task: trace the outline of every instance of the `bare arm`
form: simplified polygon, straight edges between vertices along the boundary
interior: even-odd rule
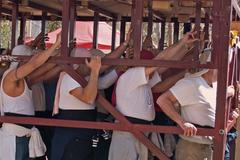
[[[154,59],[157,60],[179,60],[184,57],[184,56],[189,50],[188,46],[189,47],[191,47],[194,42],[198,40],[195,37],[196,32],[190,32],[186,34],[180,41],[164,50],[157,55]],[[147,76],[148,76],[154,72],[157,68],[159,73],[163,73],[167,68],[159,68],[158,70],[158,67],[147,67],[145,71],[146,75]]]
[[[179,73],[168,78],[161,82],[160,82],[153,87],[152,90],[153,93],[162,93],[166,91],[170,88],[179,80],[185,76],[183,75],[187,72],[185,71],[183,71]]]
[[[5,77],[6,81],[11,82],[16,82],[21,79],[22,79],[27,76],[31,73],[38,68],[47,61],[50,56],[54,56],[55,53],[57,53],[53,51],[57,48],[58,48],[61,42],[60,34],[59,36],[58,34],[58,38],[55,44],[50,48],[38,54],[33,56],[26,64],[24,64],[18,68],[9,72],[9,74]]]
[[[158,98],[157,103],[161,108],[164,112],[165,113],[174,121],[184,130],[184,135],[189,136],[197,135],[196,134],[197,130],[195,126],[190,123],[187,123],[176,110],[174,106],[174,105],[177,101],[173,94],[169,91],[166,92]]]
[[[38,76],[38,77],[31,78],[30,83],[32,85],[40,82],[47,81],[48,81],[58,76],[58,74],[62,71],[61,67],[57,66],[56,66],[52,68],[50,68],[52,69],[48,71],[43,73],[43,74]]]
[[[99,72],[101,65],[101,58],[99,57],[92,57],[91,60],[91,62],[88,62],[86,59],[86,65],[90,68],[91,68],[90,78],[86,87],[83,88],[79,87],[70,91],[70,94],[82,101],[88,104],[93,104],[96,98],[97,92],[97,87]]]

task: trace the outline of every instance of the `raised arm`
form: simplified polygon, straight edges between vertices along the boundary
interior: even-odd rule
[[[128,33],[127,32],[127,36],[125,42],[124,42],[117,48],[112,52],[111,53],[106,55],[104,58],[115,59],[115,58],[119,58],[125,50],[126,50],[131,38],[132,33],[133,29],[130,29]]]
[[[166,92],[158,98],[157,103],[161,108],[165,114],[166,114],[181,127],[184,131],[184,135],[187,136],[191,136],[196,135],[197,129],[193,124],[186,122],[176,110],[176,107],[175,109],[174,105],[177,101],[177,100],[174,96],[170,91],[168,91]]]
[[[101,58],[97,56],[93,57],[92,57],[90,62],[89,63],[86,59],[86,65],[91,69],[90,78],[86,87],[83,88],[81,87],[76,88],[70,91],[70,94],[74,96],[80,100],[88,104],[93,104],[95,101],[97,93],[97,86],[98,82],[99,72],[101,65]]]
[[[184,76],[186,72],[187,71],[181,71],[181,72],[168,78],[161,82],[160,82],[153,87],[152,90],[153,93],[162,93],[166,91],[170,88],[179,80],[184,77]]]
[[[184,56],[193,46],[194,42],[198,40],[198,39],[195,38],[196,32],[189,32],[180,40],[175,44],[169,47],[158,54],[154,59],[157,60],[179,60],[184,57]],[[157,68],[159,73],[163,73],[167,68],[159,68],[158,70],[158,67],[146,67],[145,74],[146,72],[146,76],[148,76],[154,72]]]
[[[24,64],[18,68],[13,70],[10,72],[8,74],[5,79],[10,82],[16,82],[21,79],[22,79],[27,76],[31,73],[38,68],[47,61],[50,56],[55,56],[53,55],[57,53],[53,51],[59,47],[61,42],[61,37],[59,33],[56,43],[52,45],[52,47],[38,54],[33,56],[26,64]]]

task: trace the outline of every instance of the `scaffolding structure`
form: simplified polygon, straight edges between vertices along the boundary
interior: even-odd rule
[[[125,27],[126,23],[131,21],[134,29],[133,36],[134,59],[103,59],[101,64],[115,66],[119,65],[130,66],[151,66],[175,68],[205,68],[218,69],[217,104],[215,128],[211,129],[202,128],[198,128],[198,135],[209,136],[214,136],[214,147],[213,160],[223,160],[226,140],[226,129],[229,112],[229,105],[227,105],[226,90],[228,84],[230,71],[233,70],[235,84],[239,79],[239,67],[238,65],[239,57],[238,53],[235,68],[229,67],[228,62],[229,38],[230,24],[232,20],[238,21],[240,16],[240,9],[236,0],[187,0],[195,3],[196,9],[195,18],[190,19],[190,22],[194,23],[200,37],[200,24],[205,23],[205,38],[209,37],[209,25],[212,24],[212,43],[213,41],[212,61],[206,64],[202,64],[198,61],[199,43],[196,43],[195,57],[194,61],[184,61],[140,60],[142,25],[143,21],[149,21],[148,34],[152,34],[152,21],[162,24],[161,31],[162,35],[159,41],[159,49],[163,49],[165,26],[168,20],[159,13],[155,13],[152,9],[153,1],[155,0],[132,0],[132,9],[130,17],[120,17],[114,13],[96,6],[89,1],[87,7],[94,11],[94,17],[76,16],[76,7],[85,5],[86,1],[72,0],[62,0],[62,11],[54,9],[49,6],[42,6],[36,3],[35,0],[22,1],[18,0],[7,0],[11,3],[12,11],[3,6],[3,0],[0,0],[0,17],[4,14],[12,23],[11,49],[17,44],[17,40],[18,18],[21,22],[20,33],[24,38],[24,31],[26,20],[25,15],[19,12],[19,6],[25,1],[25,5],[42,11],[42,16],[33,16],[28,18],[35,20],[42,20],[42,31],[45,32],[46,20],[50,20],[49,12],[58,15],[57,20],[62,20],[62,51],[61,56],[50,58],[49,62],[57,63],[65,71],[84,87],[87,83],[84,78],[77,74],[69,64],[84,63],[84,58],[71,58],[69,55],[71,49],[69,44],[74,37],[74,25],[75,21],[94,21],[94,29],[93,48],[96,48],[97,44],[98,21],[112,21],[113,26],[112,35],[112,44],[115,44],[116,22],[121,21],[121,43],[125,38]],[[98,95],[96,101],[102,106],[119,121],[119,123],[97,122],[78,121],[53,119],[22,117],[0,116],[0,122],[49,126],[54,126],[80,128],[85,128],[126,131],[131,133],[140,141],[155,155],[162,160],[168,160],[167,156],[144,135],[144,132],[152,132],[182,134],[184,132],[179,127],[167,126],[150,125],[134,124],[130,122],[110,103],[102,96]],[[207,13],[203,19],[201,16],[201,10],[203,2],[212,2],[211,15]],[[174,42],[178,41],[179,27],[179,23],[177,19],[170,19],[174,24]],[[149,18],[143,16],[146,1],[148,2],[149,11],[148,14]],[[17,56],[20,61],[28,61],[31,57],[23,56]],[[238,101],[236,97],[234,102],[237,107]],[[112,51],[116,47],[112,45]],[[160,1],[169,1],[167,0],[157,0]]]

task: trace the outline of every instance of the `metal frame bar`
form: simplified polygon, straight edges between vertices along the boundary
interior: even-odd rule
[[[20,41],[22,45],[23,44],[25,39],[25,34],[26,22],[26,18],[23,14],[20,21],[20,34],[17,40],[18,40],[18,45],[20,45]]]
[[[218,88],[217,101],[216,120],[215,129],[198,129],[198,135],[207,135],[214,136],[214,160],[223,160],[226,135],[225,129],[226,127],[226,119],[221,117],[226,117],[227,113],[226,100],[226,86],[228,81],[227,77],[228,73],[228,57],[227,53],[228,49],[229,29],[231,16],[230,17],[231,9],[231,1],[223,0],[214,0],[213,15],[213,55],[212,57],[213,63],[202,65],[197,62],[184,62],[170,61],[148,60],[129,60],[115,59],[117,60],[103,59],[103,64],[114,65],[149,66],[174,67],[175,68],[189,68],[193,67],[216,68],[218,69]],[[53,120],[40,118],[10,117],[4,116],[0,117],[0,122],[7,122],[27,124],[35,124],[53,126],[59,126],[81,128],[92,128],[113,129],[129,131],[152,151],[156,156],[162,160],[167,160],[168,158],[154,145],[144,136],[143,131],[154,131],[168,133],[182,133],[181,129],[177,127],[152,126],[135,124],[131,123],[121,114],[105,99],[101,96],[99,94],[96,100],[120,122],[116,124],[100,122],[89,122],[65,120]],[[87,83],[84,78],[81,77],[67,64],[72,63],[84,63],[84,58],[70,58],[68,52],[69,33],[70,31],[69,22],[70,14],[69,12],[72,5],[69,0],[63,0],[63,19],[62,46],[63,50],[61,57],[55,57],[50,59],[49,62],[53,62],[58,64],[68,73],[84,87]],[[135,3],[135,6],[133,10],[133,25],[138,28],[134,32],[134,40],[138,42],[134,44],[135,51],[140,49],[141,37],[135,33],[139,32],[142,21],[142,17],[138,15],[142,13],[143,3]],[[29,60],[30,57],[23,56],[19,56],[19,59],[23,61]],[[17,18],[17,14],[15,14],[15,22]],[[136,58],[140,55],[136,54]],[[138,26],[135,24],[141,24]]]

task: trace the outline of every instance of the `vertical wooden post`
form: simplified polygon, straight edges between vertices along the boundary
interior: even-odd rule
[[[138,0],[137,3],[135,2],[134,12],[132,16],[133,16],[133,22],[132,22],[134,30],[133,31],[133,38],[134,42],[133,40],[134,57],[136,59],[140,59],[140,52],[142,48],[142,21],[144,0]]]
[[[227,114],[226,91],[227,86],[228,82],[228,58],[229,36],[230,27],[231,13],[231,1],[221,0],[214,0],[213,3],[213,52],[212,52],[214,60],[214,64],[217,64],[218,72],[218,81],[217,92],[216,117],[215,126],[214,147],[213,160],[223,160],[225,151],[226,139],[226,129],[227,123],[226,118]]]
[[[161,22],[161,37],[159,41],[158,49],[161,50],[165,49],[164,48],[165,34],[165,22]]]
[[[44,35],[45,34],[46,22],[47,12],[42,11],[42,15],[41,26],[41,31]]]
[[[65,57],[69,56],[69,39],[70,25],[69,21],[70,15],[70,9],[72,4],[71,1],[73,0],[63,0],[63,4],[62,19],[62,31],[61,35],[62,41],[61,52],[62,50],[61,56]]]
[[[70,33],[69,38],[71,42],[70,43],[71,45],[69,47],[69,51],[70,53],[73,48],[74,47],[73,44],[75,30],[76,14],[77,14],[76,11],[76,4],[75,0],[70,2],[73,4],[71,4],[70,9]]]
[[[184,23],[184,29],[183,34],[184,34],[191,31],[191,23]]]
[[[179,25],[178,18],[174,18],[173,21],[174,19],[174,37],[173,40],[174,38],[174,43],[176,43],[179,39]]]
[[[117,22],[115,18],[112,23],[112,34],[111,47],[112,52],[115,48],[116,36],[116,26]]]
[[[150,36],[152,35],[153,25],[153,17],[152,4],[152,0],[148,0],[148,26],[147,35]]]
[[[126,24],[126,21],[122,19],[121,21],[120,30],[120,43],[123,43],[125,40]]]
[[[196,11],[195,15],[196,13],[195,22],[195,31],[197,31],[197,37],[200,38],[200,33],[201,27],[200,29],[201,19],[201,0],[196,0]],[[197,60],[199,59],[200,43],[198,40],[196,43],[195,41],[195,54],[194,59]]]
[[[93,34],[93,48],[96,49],[98,45],[98,31],[99,17],[99,13],[98,12],[94,12],[94,19]]]
[[[18,0],[16,0],[12,7],[13,7],[12,10],[12,28],[11,43],[11,49],[13,49],[17,43],[17,37],[18,21]]]
[[[205,13],[205,25],[204,30],[205,34],[204,37],[205,35],[204,39],[207,40],[209,39],[209,28],[210,18],[208,13]]]
[[[24,15],[21,16],[20,27],[20,34],[18,38],[18,45],[23,44],[24,44],[25,36],[26,21],[26,16]]]

